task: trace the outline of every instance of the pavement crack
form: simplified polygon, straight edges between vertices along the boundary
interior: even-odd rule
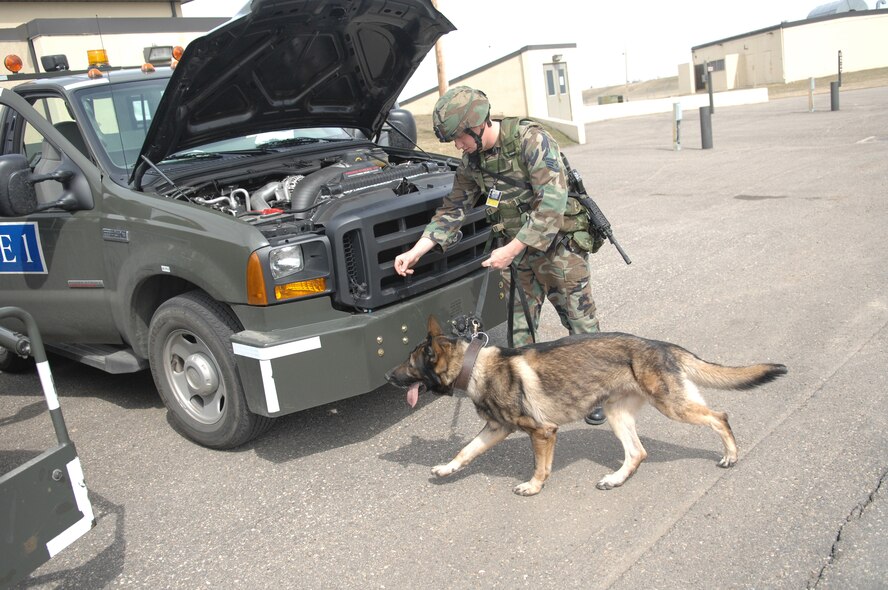
[[[815,590],[823,580],[827,569],[838,560],[838,554],[845,526],[852,522],[860,519],[868,508],[874,501],[880,490],[888,477],[888,469],[882,473],[882,474],[874,490],[868,495],[866,499],[859,503],[852,509],[839,528],[826,562],[819,571],[815,579],[807,585],[807,590]]]

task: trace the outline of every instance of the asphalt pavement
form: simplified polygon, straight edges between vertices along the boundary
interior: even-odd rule
[[[51,366],[71,436],[78,446],[98,525],[21,584],[22,588],[523,588],[888,588],[888,490],[888,327],[888,87],[841,92],[841,110],[831,113],[828,94],[815,97],[815,112],[808,112],[806,96],[757,105],[717,108],[712,118],[713,149],[702,150],[697,112],[684,113],[681,151],[673,150],[671,113],[589,124],[587,145],[566,149],[633,262],[628,267],[609,244],[591,259],[595,298],[603,328],[678,343],[706,359],[723,364],[784,362],[790,373],[765,387],[743,392],[702,391],[710,406],[728,412],[741,451],[734,469],[720,469],[721,442],[710,430],[671,422],[649,407],[640,414],[637,428],[649,458],[623,487],[601,492],[593,484],[622,463],[622,448],[607,426],[573,424],[560,430],[551,479],[539,495],[525,499],[510,491],[533,472],[533,456],[528,436],[517,433],[449,479],[432,479],[429,468],[451,457],[479,431],[481,424],[468,399],[426,396],[411,410],[402,391],[386,387],[362,396],[282,418],[266,436],[232,452],[209,451],[184,440],[170,428],[149,374],[114,376],[52,356]],[[0,375],[0,473],[51,446],[53,434],[36,375]],[[564,333],[551,310],[544,318],[543,339],[554,339]],[[503,344],[504,330],[496,328],[493,341]]]

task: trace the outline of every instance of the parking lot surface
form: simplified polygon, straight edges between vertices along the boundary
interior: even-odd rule
[[[702,151],[696,113],[685,113],[682,151],[672,150],[671,113],[597,123],[587,126],[588,144],[566,150],[634,263],[628,267],[609,244],[591,259],[594,292],[603,329],[674,342],[720,364],[785,363],[790,374],[762,388],[743,392],[702,391],[710,406],[728,412],[741,452],[734,469],[717,468],[722,446],[713,431],[669,421],[649,407],[639,415],[638,431],[649,458],[622,488],[600,492],[594,482],[623,462],[622,448],[607,426],[569,425],[560,430],[551,478],[540,495],[524,499],[510,490],[533,472],[533,457],[528,436],[517,433],[452,477],[433,480],[429,468],[453,456],[483,425],[466,398],[426,396],[411,410],[402,391],[389,388],[280,419],[268,435],[232,452],[211,451],[192,444],[171,430],[149,373],[114,376],[52,356],[50,360],[66,421],[80,453],[98,526],[20,584],[27,588],[520,588],[878,588],[888,583],[885,482],[888,468],[888,248],[888,87],[842,92],[840,111],[829,112],[829,96],[818,96],[814,112],[807,112],[807,96],[758,105],[718,108],[712,119],[714,149]],[[0,473],[20,464],[54,443],[36,374],[0,376]],[[545,340],[564,333],[550,309],[541,332]],[[492,331],[496,344],[505,342],[502,327]]]

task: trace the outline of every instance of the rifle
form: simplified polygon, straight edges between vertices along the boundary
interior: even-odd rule
[[[616,248],[627,265],[631,264],[631,260],[614,237],[610,223],[597,205],[587,193],[579,171],[571,167],[565,155],[561,155],[567,175],[568,184],[571,196],[575,198],[584,206],[588,213],[591,231],[597,234],[602,238],[607,238]]]

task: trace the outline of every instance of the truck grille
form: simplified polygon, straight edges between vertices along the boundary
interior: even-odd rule
[[[479,268],[490,231],[483,207],[478,207],[470,211],[462,227],[463,236],[459,243],[443,253],[436,249],[424,256],[410,277],[399,277],[393,269],[395,256],[410,249],[422,233],[447,190],[435,190],[393,198],[391,192],[384,196],[365,195],[335,213],[327,225],[327,234],[334,249],[336,283],[339,287],[334,295],[336,302],[343,306],[371,310],[423,293],[462,277]]]

